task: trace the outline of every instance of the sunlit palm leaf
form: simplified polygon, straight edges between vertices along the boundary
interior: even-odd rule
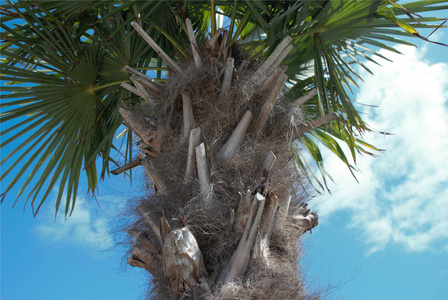
[[[9,168],[0,176],[3,180],[13,169],[17,172],[6,189],[4,196],[21,177],[28,174],[18,194],[19,198],[28,188],[28,196],[36,214],[54,186],[59,180],[59,190],[56,203],[57,212],[65,189],[67,187],[66,215],[70,207],[74,208],[80,173],[83,169],[87,176],[89,189],[94,193],[97,183],[96,159],[100,154],[103,158],[101,176],[105,176],[108,166],[109,154],[114,132],[121,123],[121,118],[116,110],[120,97],[111,96],[104,100],[93,88],[100,77],[102,67],[108,63],[104,59],[111,55],[98,45],[82,44],[80,37],[76,33],[76,27],[66,26],[48,11],[44,11],[49,19],[37,19],[37,8],[27,7],[23,13],[18,9],[14,9],[28,24],[20,25],[22,29],[18,33],[2,23],[3,28],[10,33],[10,46],[3,52],[11,58],[2,64],[2,79],[27,83],[27,87],[3,88],[4,92],[14,92],[1,96],[5,99],[19,99],[14,101],[6,101],[2,103],[1,123],[17,120],[31,114],[30,118],[1,133],[10,137],[2,143],[2,147],[17,141],[21,143],[1,162],[11,161],[12,157],[16,157]],[[19,65],[25,62],[29,68],[22,69]],[[39,195],[40,199],[36,208],[34,203]],[[21,130],[14,134],[17,129]]]
[[[370,71],[362,62],[366,60],[375,62],[374,56],[385,58],[375,49],[385,49],[396,52],[391,43],[396,43],[412,45],[409,41],[394,37],[410,36],[416,29],[430,25],[423,24],[424,20],[412,20],[408,18],[397,19],[406,12],[396,7],[389,8],[390,2],[366,1],[322,1],[318,3],[304,5],[301,9],[305,13],[307,22],[302,22],[300,26],[292,27],[288,35],[296,37],[293,51],[284,62],[289,66],[287,72],[290,77],[295,76],[300,69],[298,67],[312,61],[314,66],[314,85],[320,90],[318,96],[308,102],[304,108],[308,115],[322,116],[334,111],[339,112],[342,117],[338,125],[332,129],[328,128],[325,140],[322,135],[311,133],[310,137],[327,147],[333,152],[352,170],[343,152],[333,148],[334,142],[329,139],[330,135],[340,137],[349,147],[353,161],[356,161],[356,152],[362,152],[368,154],[374,153],[362,150],[362,135],[366,132],[371,130],[358,113],[353,101],[349,98],[346,91],[360,79],[352,65],[359,65]],[[394,23],[377,12],[387,11],[393,10],[396,18]],[[318,167],[321,162],[314,157],[315,161]],[[303,146],[311,147],[309,142]],[[434,17],[431,21],[441,20]]]

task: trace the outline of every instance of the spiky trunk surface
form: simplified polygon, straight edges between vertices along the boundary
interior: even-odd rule
[[[317,214],[306,208],[298,191],[300,178],[294,169],[291,147],[297,137],[308,129],[318,125],[312,123],[304,124],[300,110],[282,101],[282,90],[286,81],[285,66],[279,64],[291,48],[287,37],[263,64],[250,60],[235,46],[229,48],[226,44],[225,32],[219,31],[206,44],[198,47],[187,19],[194,60],[176,64],[133,22],[136,29],[168,64],[172,71],[167,83],[160,84],[127,67],[135,86],[123,86],[146,100],[146,105],[123,103],[120,111],[127,126],[141,138],[139,160],[128,167],[143,165],[154,187],[150,196],[139,204],[140,220],[134,223],[127,232],[133,236],[131,256],[127,259],[130,265],[146,269],[153,275],[153,294],[160,299],[300,299],[306,296],[297,266],[299,236],[317,225]],[[293,125],[290,120],[300,121]]]

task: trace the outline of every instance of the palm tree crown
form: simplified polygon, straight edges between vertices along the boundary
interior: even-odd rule
[[[1,162],[14,161],[1,175],[2,180],[10,175],[10,182],[2,197],[26,174],[26,179],[21,188],[18,197],[26,192],[36,213],[55,184],[59,184],[56,211],[66,191],[66,214],[74,208],[80,172],[87,174],[89,190],[95,192],[98,180],[109,173],[110,163],[115,164],[111,151],[116,149],[112,140],[123,121],[118,109],[121,101],[137,97],[119,86],[129,81],[129,74],[123,69],[127,65],[147,73],[163,82],[167,65],[144,40],[134,33],[131,22],[136,20],[161,48],[175,59],[185,58],[190,52],[185,18],[191,19],[198,44],[203,43],[218,30],[218,22],[225,17],[227,29],[226,39],[229,46],[236,45],[254,58],[262,60],[270,55],[286,36],[291,36],[292,51],[282,60],[288,67],[285,73],[289,76],[285,97],[291,101],[306,95],[313,97],[300,106],[307,118],[315,118],[338,112],[340,118],[324,127],[320,126],[301,136],[294,146],[309,153],[319,168],[324,184],[327,176],[319,147],[327,147],[342,159],[350,169],[355,169],[340,146],[341,142],[349,146],[351,158],[356,162],[356,153],[372,155],[377,149],[362,140],[363,133],[373,131],[364,121],[347,93],[360,79],[354,66],[358,65],[369,71],[364,61],[375,61],[375,57],[383,57],[377,50],[384,49],[397,52],[390,43],[412,44],[405,38],[419,35],[415,28],[437,27],[437,18],[420,17],[417,13],[448,8],[444,1],[418,1],[401,6],[394,1],[224,1],[56,1],[40,1],[32,2],[19,0],[2,6],[2,78],[5,82],[2,107],[2,135],[7,137],[2,146],[15,142],[20,142]],[[132,131],[123,132],[126,163],[133,158]],[[309,170],[304,174],[313,174],[301,151],[296,151],[295,157],[299,168]],[[34,202],[39,199],[36,209]]]

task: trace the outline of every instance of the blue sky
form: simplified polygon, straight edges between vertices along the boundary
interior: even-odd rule
[[[329,290],[327,299],[448,299],[448,150],[448,49],[421,42],[419,48],[399,48],[406,55],[402,56],[387,54],[395,63],[381,62],[381,67],[372,66],[375,76],[363,74],[364,81],[356,96],[357,101],[377,105],[377,109],[365,107],[366,119],[376,129],[395,133],[391,136],[371,135],[366,139],[387,151],[375,159],[363,158],[357,162],[362,172],[357,174],[359,185],[355,182],[346,168],[330,155],[326,156],[327,167],[336,183],[331,187],[333,194],[314,198],[310,205],[319,212],[319,226],[304,238],[304,255],[300,265],[309,289]],[[135,182],[132,186],[120,176],[110,178],[100,185],[98,201],[102,204],[100,210],[94,200],[85,195],[88,186],[82,185],[74,215],[65,223],[61,214],[55,222],[52,197],[35,219],[29,206],[23,211],[23,201],[11,210],[18,189],[13,190],[1,206],[1,300],[104,299],[139,299],[144,295],[148,278],[138,269],[127,267],[123,260],[125,248],[113,245],[122,240],[122,234],[113,232],[117,227],[117,215],[127,200],[142,193],[141,183]],[[448,32],[438,33],[436,39],[448,44]],[[2,158],[12,149],[6,147],[1,154]]]

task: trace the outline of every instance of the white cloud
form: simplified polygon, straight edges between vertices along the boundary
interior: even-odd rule
[[[358,94],[357,100],[362,103],[377,105],[380,108],[367,108],[367,121],[375,129],[393,133],[393,136],[372,135],[366,138],[369,142],[387,151],[377,159],[361,157],[358,165],[363,174],[357,174],[360,184],[354,181],[345,166],[328,154],[328,170],[338,184],[332,188],[333,196],[316,199],[314,206],[318,209],[322,222],[326,222],[331,215],[343,211],[350,211],[349,228],[356,229],[367,244],[371,253],[381,250],[393,244],[399,245],[408,251],[414,252],[430,250],[448,251],[448,69],[448,65],[444,63],[431,64],[425,58],[425,49],[407,48],[400,49],[404,56],[385,54],[393,59],[393,63],[383,62],[381,67],[370,66],[374,71],[375,75],[362,74],[365,80]]]
[[[111,227],[110,222],[114,217],[112,214],[114,204],[125,202],[113,196],[105,196],[98,199],[104,210],[100,210],[96,202],[89,203],[82,197],[77,197],[75,210],[69,218],[65,221],[64,211],[59,212],[56,221],[54,217],[54,206],[48,206],[39,214],[38,218],[40,218],[39,223],[35,229],[39,237],[54,244],[69,244],[81,246],[91,251],[96,252],[111,249],[115,244],[114,240],[111,233]]]

